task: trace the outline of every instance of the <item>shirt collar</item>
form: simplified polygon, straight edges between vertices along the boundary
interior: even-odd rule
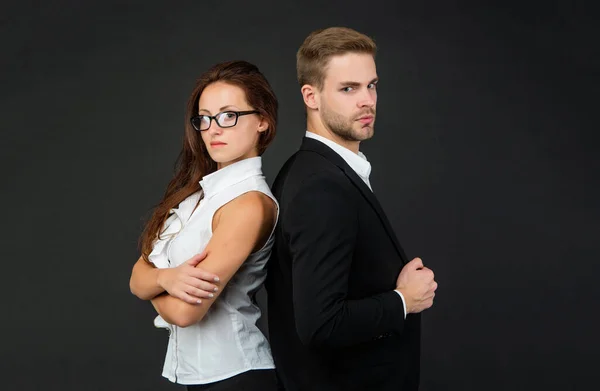
[[[241,160],[205,176],[202,179],[199,183],[204,192],[204,197],[209,198],[226,188],[232,186],[249,178],[255,176],[262,176],[262,158],[259,156]]]
[[[371,171],[371,165],[364,154],[359,151],[358,154],[336,143],[335,142],[317,134],[307,131],[306,133],[306,137],[320,141],[332,149],[341,156],[352,169],[364,180],[368,181]]]

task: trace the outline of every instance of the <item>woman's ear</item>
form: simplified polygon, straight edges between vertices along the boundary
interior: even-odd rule
[[[264,117],[261,117],[261,120],[258,127],[258,132],[263,133],[261,132],[265,132],[268,129],[269,125],[267,121]]]

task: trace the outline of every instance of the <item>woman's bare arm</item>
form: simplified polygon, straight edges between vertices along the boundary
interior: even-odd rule
[[[222,207],[215,215],[213,221],[213,235],[206,248],[207,256],[201,263],[201,267],[206,271],[220,276],[219,290],[214,295],[216,299],[225,286],[252,252],[261,248],[267,240],[276,222],[276,207],[273,201],[267,196],[261,193],[253,191],[238,197]],[[161,295],[152,299],[152,303],[159,314],[170,323],[183,327],[191,325],[201,320],[212,304],[214,300],[205,300],[199,305],[190,304],[171,296]]]
[[[131,292],[142,300],[150,300],[165,291],[171,295],[189,303],[198,303],[203,298],[208,298],[213,295],[217,288],[214,282],[218,281],[218,277],[213,273],[207,272],[202,268],[195,268],[206,256],[204,252],[191,258],[178,267],[161,269],[156,268],[153,264],[146,262],[141,256],[133,267],[130,283]]]

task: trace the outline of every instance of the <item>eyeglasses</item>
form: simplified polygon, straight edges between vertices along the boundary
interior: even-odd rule
[[[210,129],[211,121],[214,119],[218,126],[222,128],[228,128],[232,127],[236,125],[239,117],[244,115],[255,114],[260,113],[256,109],[251,111],[225,111],[217,114],[213,116],[207,115],[199,115],[195,116],[190,119],[191,125],[198,131],[204,131]]]

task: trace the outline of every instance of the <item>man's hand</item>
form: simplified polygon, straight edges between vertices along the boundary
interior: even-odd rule
[[[433,306],[433,301],[438,284],[434,280],[434,274],[432,270],[424,266],[421,258],[415,258],[405,265],[398,276],[396,289],[400,291],[404,298],[407,309],[407,313],[418,313]]]
[[[220,280],[215,274],[207,272],[195,266],[207,257],[206,251],[196,255],[177,267],[171,268],[160,269],[158,276],[157,283],[168,293],[172,296],[191,304],[200,304],[203,298],[212,298],[214,293],[219,289],[214,283]]]

